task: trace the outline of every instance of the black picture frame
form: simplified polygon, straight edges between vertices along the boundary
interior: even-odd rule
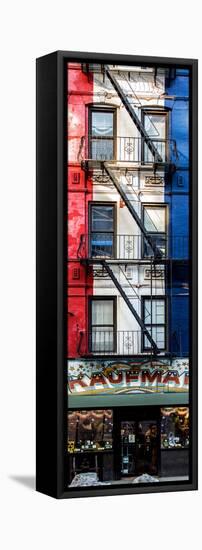
[[[36,335],[37,342],[36,351],[36,490],[56,498],[71,498],[80,497],[196,490],[198,486],[198,413],[198,339],[197,335],[198,297],[197,267],[198,257],[197,249],[198,161],[198,61],[194,59],[171,58],[99,53],[58,51],[36,59],[36,97],[37,101],[36,122],[36,202],[37,208],[36,241],[37,246],[36,261],[36,287],[37,294]],[[190,332],[192,373],[189,392],[190,402],[191,441],[190,460],[190,482],[172,482],[168,484],[98,487],[64,490],[64,452],[66,435],[66,399],[65,384],[66,380],[65,357],[66,317],[64,294],[66,289],[64,259],[66,252],[65,216],[66,212],[66,119],[67,115],[65,90],[66,80],[64,67],[67,61],[134,65],[170,66],[189,67],[191,75],[190,104],[191,123],[190,128],[190,150],[192,191],[190,199],[191,232],[190,237],[191,263],[191,328]]]

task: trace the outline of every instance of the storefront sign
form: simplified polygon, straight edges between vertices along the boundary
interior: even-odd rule
[[[75,394],[82,393],[87,395],[116,393],[153,393],[176,392],[188,392],[189,382],[189,364],[188,359],[176,359],[170,364],[165,360],[137,362],[131,361],[81,361],[73,360],[68,362],[68,390],[70,394]]]

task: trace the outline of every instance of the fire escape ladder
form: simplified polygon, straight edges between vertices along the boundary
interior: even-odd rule
[[[162,256],[161,250],[156,246],[152,238],[148,233],[146,230],[142,221],[131,203],[119,181],[115,174],[113,168],[112,170],[109,166],[107,162],[104,162],[104,167],[107,174],[110,178],[121,197],[134,219],[140,229],[142,234],[152,249],[154,253],[155,258],[161,258]]]
[[[162,158],[154,144],[152,140],[146,131],[144,126],[139,118],[136,113],[133,106],[128,99],[125,94],[117,79],[112,72],[108,66],[105,66],[105,72],[107,76],[114,88],[126,109],[131,118],[139,131],[141,136],[151,152],[154,157],[154,162],[159,163],[157,162],[162,162]]]
[[[109,265],[105,260],[102,260],[101,263],[104,268],[107,272],[110,277],[118,290],[120,294],[123,298],[128,307],[138,323],[142,330],[144,334],[147,338],[150,343],[154,353],[157,354],[159,353],[158,347],[152,337],[141,318],[138,314],[136,310],[119,282],[116,277],[113,271]]]
[[[131,283],[127,275],[126,271],[124,271],[124,270],[121,266],[120,264],[119,267],[119,271],[121,272],[125,279],[127,283],[129,290],[131,290],[133,293],[134,297],[140,301],[141,301],[141,299],[139,295],[132,284]]]

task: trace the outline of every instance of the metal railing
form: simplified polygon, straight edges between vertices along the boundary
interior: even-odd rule
[[[151,247],[142,235],[118,235],[108,232],[93,232],[89,235],[83,234],[81,235],[77,254],[80,259],[104,259],[133,260],[145,258],[152,258],[154,253]],[[167,258],[180,259],[188,259],[189,255],[189,240],[188,236],[177,236],[169,237],[164,234],[158,233],[149,234],[154,244],[160,249],[163,259]]]
[[[128,330],[121,331],[123,330],[114,331],[113,328],[106,329],[95,327],[97,328],[88,333],[82,332],[82,337],[79,341],[78,351],[81,356],[88,355],[113,355],[128,356],[142,354],[144,355],[153,353],[153,350],[143,331],[139,330],[134,331]],[[169,353],[174,356],[179,357],[184,357],[188,356],[188,340],[186,331],[182,329],[179,329],[170,334],[170,341],[166,344],[166,337],[165,333],[161,333],[161,341],[159,334],[156,342],[161,353]]]
[[[68,141],[68,162],[80,162],[85,160],[100,161],[113,161],[120,162],[148,164],[150,165],[155,163],[162,164],[168,163],[177,164],[179,157],[175,140],[171,139],[156,139],[150,138],[150,140],[154,145],[158,155],[158,158],[155,158],[144,139],[140,137],[132,137],[120,136],[116,137],[98,136],[84,136],[80,137],[74,136],[69,136]],[[163,159],[159,162],[159,155]]]

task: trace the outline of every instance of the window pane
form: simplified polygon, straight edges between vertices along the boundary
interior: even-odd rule
[[[71,417],[74,417],[77,425],[77,438],[75,437],[71,441],[69,431],[68,434],[68,442],[69,452],[79,452],[87,450],[95,451],[99,450],[110,449],[112,448],[113,416],[112,410],[100,410],[80,410],[73,413],[68,413],[68,418],[70,422]],[[90,462],[90,468],[94,466],[94,462]],[[92,457],[92,453],[88,456]]]
[[[104,136],[102,137],[110,136],[108,137],[113,136],[113,113],[109,112],[99,111],[93,111],[92,114],[92,135],[95,136]]]
[[[92,337],[91,346],[91,350],[97,352],[109,351],[113,351],[114,347],[114,334],[113,327],[107,327],[107,325],[104,329],[101,327],[93,328],[92,330],[92,334],[91,339]]]
[[[111,233],[94,233],[94,231],[91,235],[91,257],[106,257],[111,258],[113,255],[113,234]]]
[[[164,300],[160,300],[152,299],[154,300],[147,299],[144,302],[144,320],[145,324],[164,324],[165,322],[165,302]],[[151,303],[152,305],[152,318],[151,315]]]
[[[163,258],[166,254],[166,245],[167,239],[165,235],[154,234],[150,234],[150,235],[152,239],[153,245],[155,245],[158,249],[162,256]],[[153,257],[154,255],[154,251],[146,239],[144,239],[144,257]]]
[[[113,300],[93,300],[92,303],[92,325],[108,325],[113,324]]]
[[[148,337],[144,335],[144,348],[147,349],[151,349],[151,347],[152,347],[150,342],[148,338],[146,338]],[[151,327],[147,327],[148,332],[151,334]]]
[[[157,114],[144,114],[144,126],[147,133],[151,138],[154,146],[158,152],[164,162],[165,162],[166,158],[166,149],[165,145],[166,133],[166,115],[162,114]],[[144,147],[144,161],[149,163],[150,162],[154,162],[154,156],[150,150],[147,144],[145,142]]]
[[[161,409],[161,448],[166,448],[166,449],[178,447],[189,448],[189,408],[181,407],[175,407],[177,408],[169,407],[165,407]]]
[[[114,149],[113,140],[109,139],[107,140],[103,138],[100,138],[95,140],[91,138],[91,158],[94,160],[113,160],[114,156]]]
[[[165,302],[161,300],[156,300],[152,302],[153,312],[153,318],[156,320],[151,322],[153,322],[157,324],[164,324],[165,322]]]
[[[150,324],[151,322],[151,300],[144,300],[144,320],[145,324]]]
[[[152,327],[152,336],[159,349],[164,349],[165,347],[165,328],[163,327]]]
[[[154,341],[159,349],[165,349],[165,327],[152,327],[152,328],[147,326],[147,329],[150,334],[151,334]],[[148,347],[149,349],[151,348],[151,344],[146,336],[144,336],[144,346],[147,350]]]
[[[144,120],[144,125],[146,130],[150,137],[158,139],[164,139],[166,138],[166,134],[165,115],[161,114],[150,114],[146,115],[145,113]]]
[[[91,222],[92,226],[92,231],[113,231],[113,224],[114,210],[113,206],[107,206],[104,205],[100,206],[92,206],[91,214],[92,218]]]
[[[166,162],[167,158],[166,153],[166,142],[161,140],[151,138],[153,144],[157,152],[160,156],[161,158],[161,162]],[[144,143],[144,162],[147,163],[152,163],[156,161],[156,152],[154,155],[151,151],[146,143]]]
[[[165,217],[166,212],[164,207],[150,207],[145,206],[144,209],[144,223],[145,227],[148,232],[165,232],[166,228],[166,215]]]

